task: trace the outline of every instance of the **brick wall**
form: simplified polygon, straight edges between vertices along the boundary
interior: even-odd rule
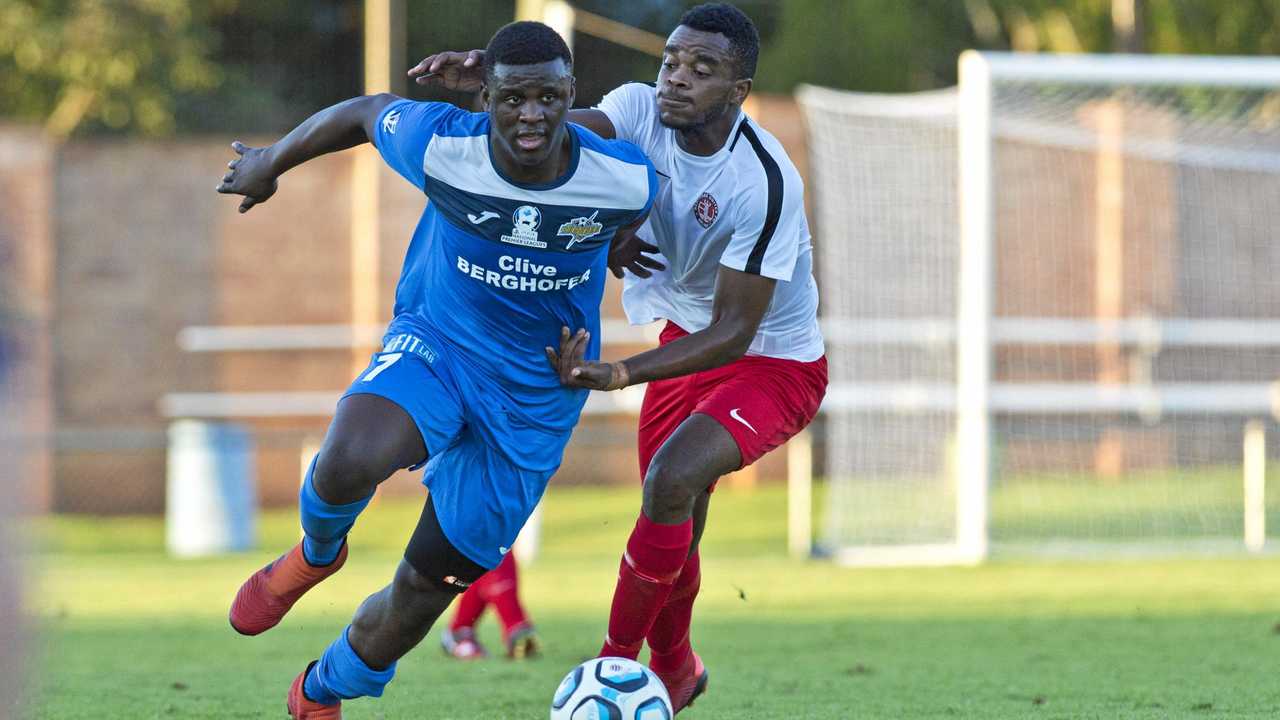
[[[350,238],[352,153],[324,157],[288,172],[271,201],[240,216],[236,200],[212,192],[232,154],[225,139],[189,138],[171,142],[82,140],[17,160],[23,132],[0,132],[0,163],[28,163],[45,184],[21,182],[17,174],[0,173],[13,202],[0,217],[15,240],[0,247],[40,248],[41,263],[58,258],[47,293],[55,318],[49,329],[53,392],[46,394],[46,421],[56,427],[48,506],[67,512],[160,512],[164,505],[166,421],[157,410],[162,395],[175,391],[338,391],[350,383],[352,354],[346,351],[187,353],[177,348],[176,333],[188,325],[338,324],[351,322]],[[584,419],[567,453],[556,483],[636,482],[634,416]],[[304,447],[324,436],[326,417],[244,421],[255,429],[259,491],[265,505],[294,502]],[[382,317],[389,319],[396,281],[409,238],[425,201],[421,193],[383,166],[379,265]],[[777,134],[803,164],[803,128],[790,100],[766,99],[754,109],[768,124],[777,117]],[[786,467],[782,452],[762,461],[757,474],[762,479],[782,478]],[[602,314],[620,319],[619,283],[610,278]],[[387,492],[416,492],[417,478],[404,475],[386,485]],[[625,356],[645,347],[610,346],[605,358]]]

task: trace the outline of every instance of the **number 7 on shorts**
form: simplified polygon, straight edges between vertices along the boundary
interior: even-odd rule
[[[396,352],[394,353],[388,353],[379,355],[376,360],[377,365],[361,378],[362,383],[371,381],[401,358],[402,352]]]

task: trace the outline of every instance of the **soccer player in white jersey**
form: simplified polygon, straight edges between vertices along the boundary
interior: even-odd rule
[[[610,92],[596,109],[571,111],[570,118],[604,136],[630,140],[642,148],[657,168],[663,186],[638,239],[654,245],[665,268],[647,277],[627,276],[623,294],[624,309],[634,324],[666,320],[659,347],[613,364],[584,361],[581,341],[564,330],[560,349],[546,351],[566,386],[608,390],[648,382],[639,424],[639,457],[644,486],[642,510],[623,556],[602,655],[635,658],[647,639],[653,668],[664,681],[678,711],[705,690],[708,673],[690,645],[691,610],[700,582],[698,546],[711,493],[719,477],[749,465],[805,427],[815,416],[828,384],[824,347],[816,316],[818,302],[800,177],[778,141],[740,110],[753,85],[759,39],[751,19],[731,5],[709,3],[689,10],[668,39],[656,85],[630,83]],[[462,89],[473,87],[482,52],[432,55],[410,71],[412,78]]]

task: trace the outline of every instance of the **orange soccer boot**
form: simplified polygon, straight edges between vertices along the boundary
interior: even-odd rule
[[[307,667],[293,682],[290,688],[287,699],[287,708],[291,718],[295,720],[341,720],[341,702],[330,705],[325,705],[308,699],[304,692],[305,679],[316,661],[312,661]]]
[[[301,542],[289,551],[250,577],[240,588],[232,604],[229,615],[230,624],[238,632],[245,635],[257,635],[277,625],[300,597],[321,581],[338,571],[346,561],[349,546],[344,541],[336,559],[328,565],[318,567],[309,564],[304,557]]]
[[[702,695],[707,689],[709,674],[699,656],[691,651],[689,660],[677,671],[670,673],[663,673],[651,668],[663,682],[667,690],[674,711],[678,713],[684,708],[692,705],[695,699]]]

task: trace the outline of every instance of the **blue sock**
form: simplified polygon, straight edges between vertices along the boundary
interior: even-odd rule
[[[367,696],[380,698],[386,685],[394,677],[396,664],[392,663],[387,669],[379,671],[369,668],[353,649],[346,636],[351,626],[347,626],[340,635],[328,648],[306,676],[303,689],[306,696],[314,702],[330,705],[345,699]]]
[[[336,559],[346,535],[353,525],[356,518],[369,503],[373,496],[344,505],[332,505],[321,499],[314,489],[313,478],[318,454],[309,467],[299,495],[299,504],[302,528],[305,534],[303,542],[303,554],[308,563],[317,566],[328,565]]]

